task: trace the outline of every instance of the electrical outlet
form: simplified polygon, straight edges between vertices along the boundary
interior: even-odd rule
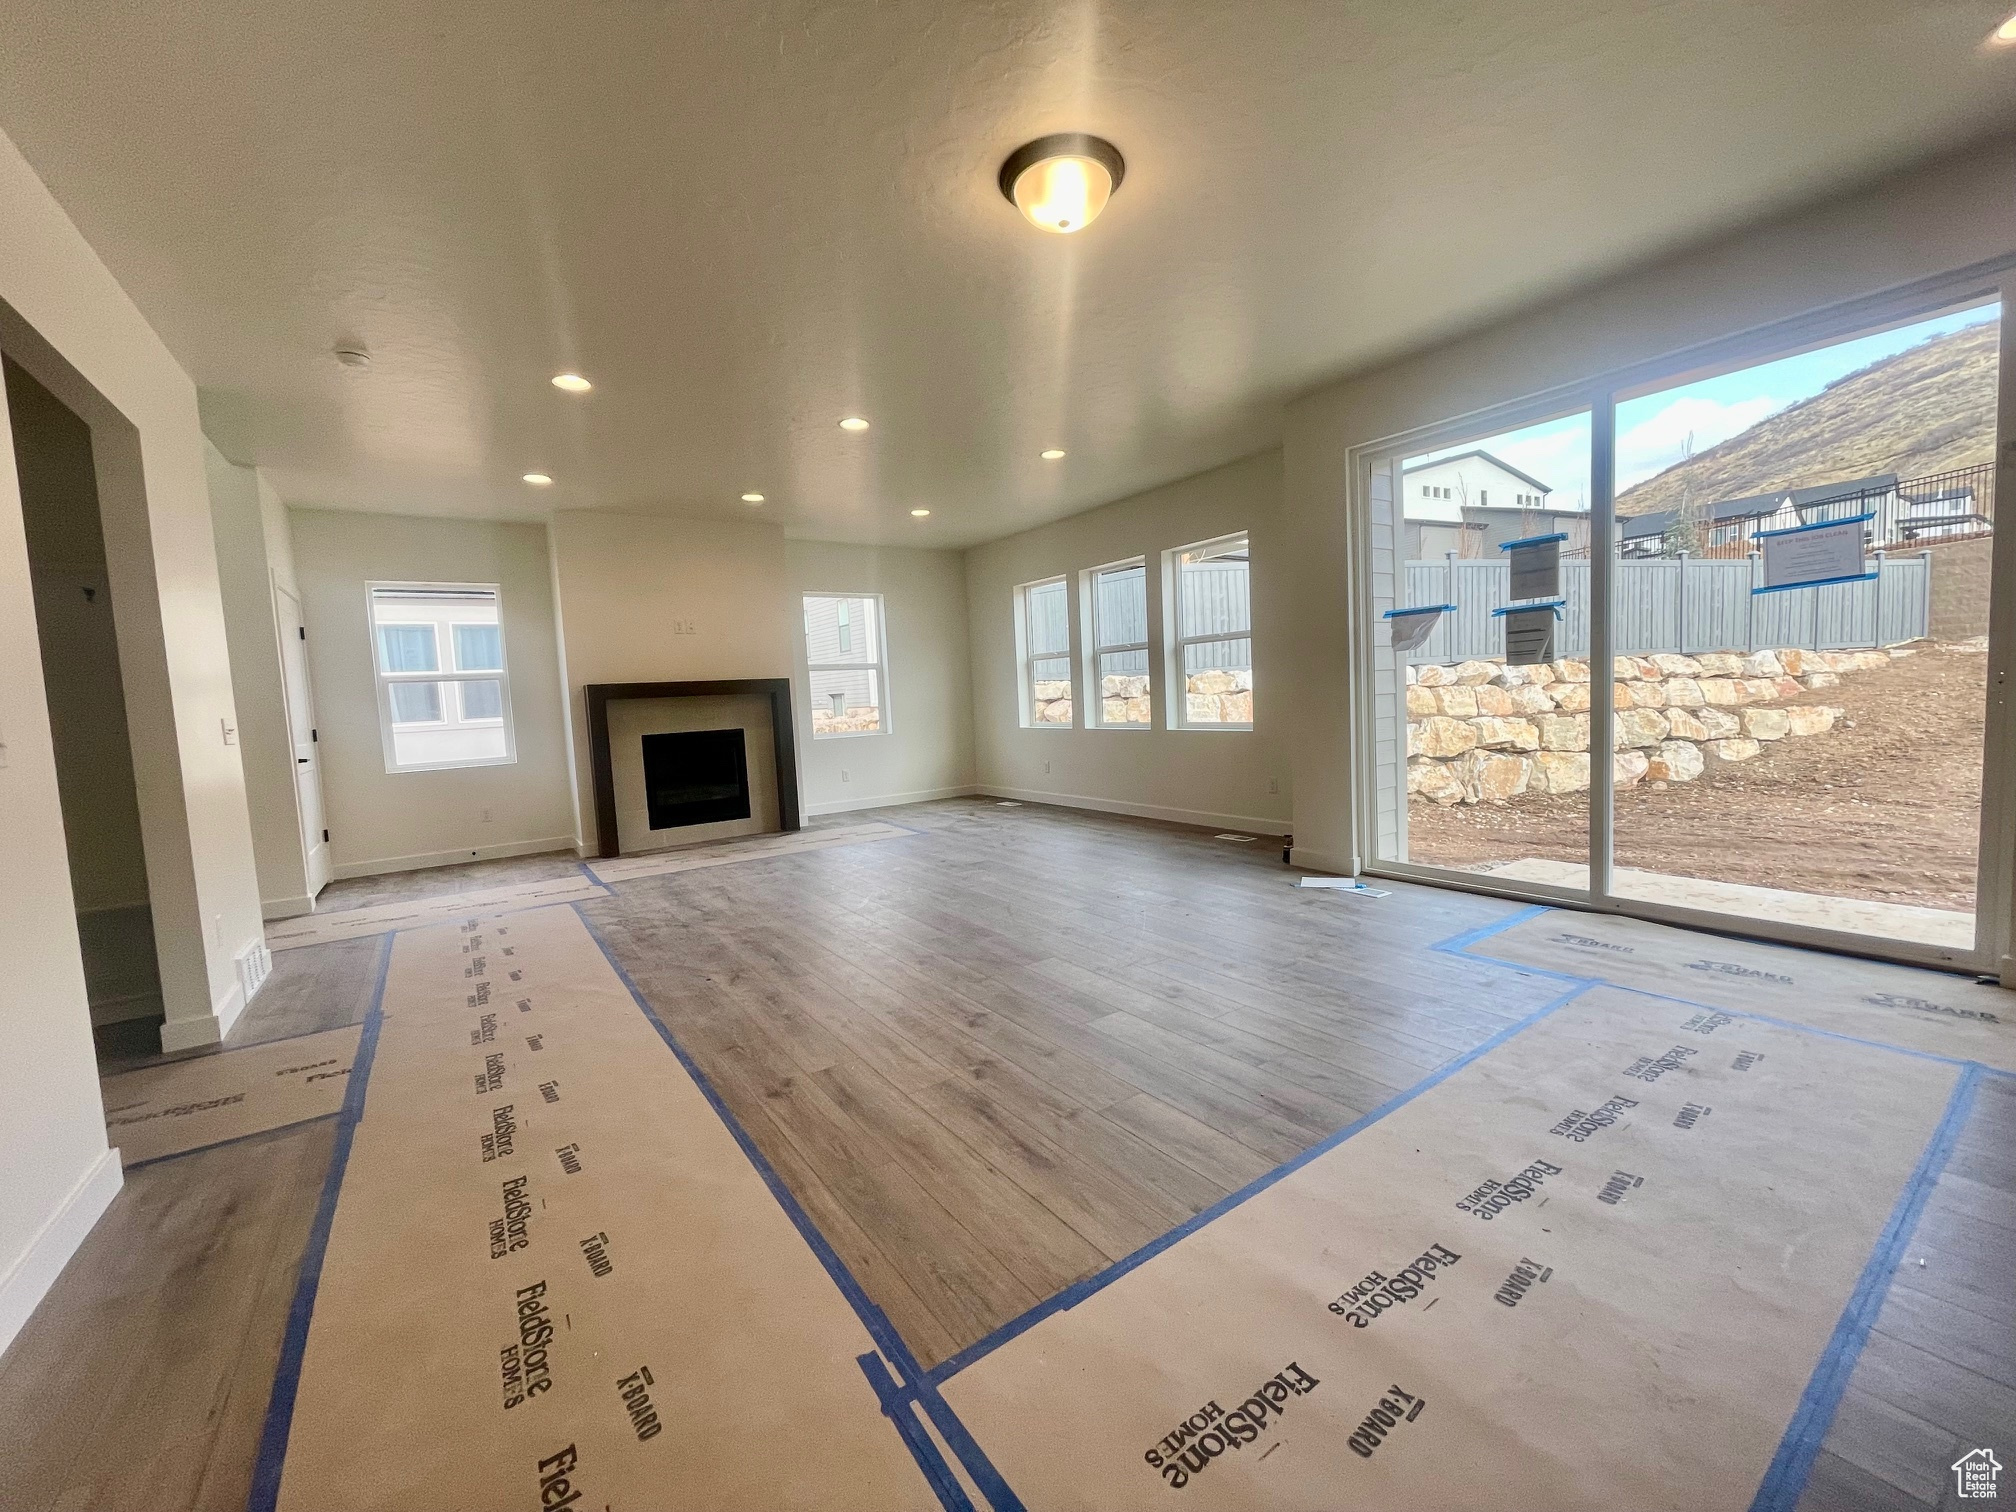
[[[223,943],[224,918],[221,913],[213,916],[210,933],[212,948],[221,950]]]
[[[1278,795],[1280,788],[1278,778],[1269,778],[1268,793]]]
[[[1046,776],[1051,774],[1051,764],[1047,759],[1043,764],[1043,771]]]
[[[851,781],[850,774],[847,769],[841,769],[840,774],[840,779],[843,783],[847,783]]]
[[[481,822],[486,823],[492,822],[493,817],[491,808],[486,806],[481,809]]]

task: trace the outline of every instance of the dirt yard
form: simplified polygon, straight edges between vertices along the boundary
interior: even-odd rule
[[[1782,704],[1829,704],[1846,709],[1846,718],[1827,734],[1768,743],[1761,755],[1741,765],[1713,763],[1701,779],[1668,785],[1646,783],[1616,792],[1615,864],[1619,867],[1852,898],[1965,911],[1974,908],[1987,659],[1981,650],[1919,644],[1914,654]],[[1417,800],[1409,805],[1410,854],[1418,862],[1473,870],[1526,856],[1586,862],[1587,794],[1523,796],[1503,803],[1445,808]]]

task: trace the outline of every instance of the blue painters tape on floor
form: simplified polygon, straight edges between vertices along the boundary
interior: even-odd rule
[[[333,1220],[357,1125],[361,1120],[383,1016],[383,1001],[394,937],[382,936],[372,1000],[365,1020],[338,1124],[335,1145],[304,1254],[283,1337],[281,1356],[260,1440],[247,1512],[271,1512],[277,1503],[308,1334]]]
[[[642,1014],[687,1072],[836,1285],[886,1359],[892,1364],[996,1512],[1026,1512],[1021,1502],[967,1430],[938,1395],[934,1385],[894,1326],[868,1295],[733,1114],[699,1066],[654,1011],[598,929],[577,903],[574,910]]]
[[[1994,1076],[2016,1076],[1962,1057],[1948,1056],[1800,1023],[1762,1013],[1723,1007],[1606,978],[1559,971],[1496,957],[1470,947],[1521,922],[1554,910],[1538,905],[1490,926],[1457,935],[1430,947],[1438,952],[1451,953],[1528,975],[1538,975],[1602,987],[1656,1001],[1670,1002],[1699,1011],[1773,1025],[1791,1031],[1959,1067],[1972,1067],[1982,1074]],[[1816,947],[1772,945],[1766,948],[1804,950],[1812,953],[1839,956]]]
[[[1201,1212],[1173,1230],[1090,1277],[1082,1279],[939,1364],[930,1373],[931,1380],[942,1383],[1047,1318],[1074,1307],[1185,1238],[1239,1206],[1386,1117],[1546,1017],[1594,985],[1581,983],[1454,1059],[1370,1113]]]
[[[871,1351],[860,1356],[857,1360],[888,1417],[909,1449],[923,1475],[946,1512],[974,1512],[973,1504],[945,1462],[936,1445],[914,1415],[915,1393],[900,1386],[881,1357]]]
[[[1751,1505],[1751,1512],[1794,1512],[1864,1346],[1879,1315],[1898,1266],[1973,1106],[1982,1068],[1970,1065],[1961,1071],[1943,1117],[1899,1199],[1816,1368]]]
[[[1495,922],[1474,928],[1431,946],[1435,951],[1458,954],[1466,953],[1471,946],[1528,920],[1551,911],[1547,905],[1535,904],[1519,910]]]

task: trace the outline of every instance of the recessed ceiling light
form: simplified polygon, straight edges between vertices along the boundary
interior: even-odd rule
[[[1067,455],[1063,449],[1055,448],[1045,449],[1040,455],[1042,459],[1052,461],[1063,459]]]
[[[2016,47],[2016,14],[2012,14],[1988,37],[1988,44],[1993,47],[2001,48]]]
[[[998,177],[999,188],[1032,224],[1046,231],[1069,234],[1082,230],[1099,215],[1124,178],[1125,164],[1118,150],[1104,139],[1084,133],[1056,133],[1022,145],[1003,162]]]
[[[553,386],[569,393],[585,393],[591,390],[593,386],[591,382],[580,375],[572,373],[562,373],[550,379]]]
[[[765,495],[759,492],[746,492],[740,496],[743,502],[751,504],[762,504],[765,500]]]
[[[553,481],[551,476],[536,472],[531,472],[523,475],[523,482],[536,487],[543,487],[550,486]]]
[[[863,418],[851,416],[842,419],[838,422],[841,429],[851,432],[862,432],[869,428],[870,422]]]
[[[931,513],[930,509],[921,508],[910,510],[912,516],[918,518],[928,517]]]

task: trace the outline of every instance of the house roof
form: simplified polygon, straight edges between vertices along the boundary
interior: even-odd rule
[[[1483,459],[1507,473],[1522,480],[1544,493],[1552,493],[1551,486],[1506,462],[1490,452],[1480,449],[1467,451],[1414,464],[1403,468],[1403,475],[1462,461],[1473,457]]]
[[[1718,502],[1709,509],[1708,523],[1719,524],[1734,520],[1757,519],[1776,513],[1788,500],[1798,512],[1822,503],[1867,493],[1881,493],[1897,487],[1897,476],[1892,472],[1848,481],[1773,492]],[[1676,523],[1679,511],[1667,510],[1620,518],[1624,540],[1662,535]]]

